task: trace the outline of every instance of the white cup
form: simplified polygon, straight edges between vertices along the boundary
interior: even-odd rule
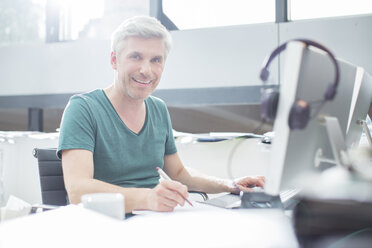
[[[93,193],[91,194],[86,194],[81,197],[81,202],[85,208],[90,209],[117,219],[123,220],[125,217],[124,196],[119,193]]]

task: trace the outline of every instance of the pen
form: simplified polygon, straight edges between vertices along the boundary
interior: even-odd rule
[[[157,171],[162,178],[166,180],[172,180],[160,167],[156,167]],[[192,204],[188,199],[184,198],[184,199],[190,206],[194,206]]]

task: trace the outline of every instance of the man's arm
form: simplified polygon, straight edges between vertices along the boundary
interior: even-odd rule
[[[184,198],[188,197],[187,189],[185,186],[177,182],[171,181],[163,181],[153,189],[141,188],[125,188],[98,180],[93,178],[94,171],[93,156],[92,152],[80,149],[62,150],[62,165],[66,189],[71,203],[75,204],[79,203],[82,195],[90,193],[98,193],[103,192],[120,193],[124,195],[125,199],[125,211],[128,213],[134,210],[145,209],[160,211],[172,211],[177,204],[184,205]]]
[[[250,187],[264,187],[265,178],[260,176],[258,177],[245,177],[238,179],[234,181],[226,179],[221,179],[209,176],[205,176],[200,174],[196,175],[190,175],[189,171],[184,167],[177,153],[170,155],[166,155],[164,158],[164,169],[166,172],[172,179],[180,182],[188,187],[188,190],[201,191],[207,193],[217,193],[226,192],[237,193],[236,185],[240,190],[247,191],[251,191]]]

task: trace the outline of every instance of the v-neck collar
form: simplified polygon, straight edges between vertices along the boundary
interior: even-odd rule
[[[116,110],[112,104],[112,103],[106,94],[103,89],[101,90],[104,96],[108,103],[111,107],[112,111],[113,111],[118,119],[122,124],[125,128],[127,130],[134,135],[139,136],[143,132],[147,125],[148,119],[148,108],[147,99],[144,100],[146,111],[145,121],[139,132],[137,133],[130,129],[124,122],[120,117]]]

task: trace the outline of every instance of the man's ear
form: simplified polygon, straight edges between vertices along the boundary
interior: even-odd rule
[[[113,69],[116,70],[117,68],[117,58],[116,53],[112,51],[110,57],[110,62]]]

